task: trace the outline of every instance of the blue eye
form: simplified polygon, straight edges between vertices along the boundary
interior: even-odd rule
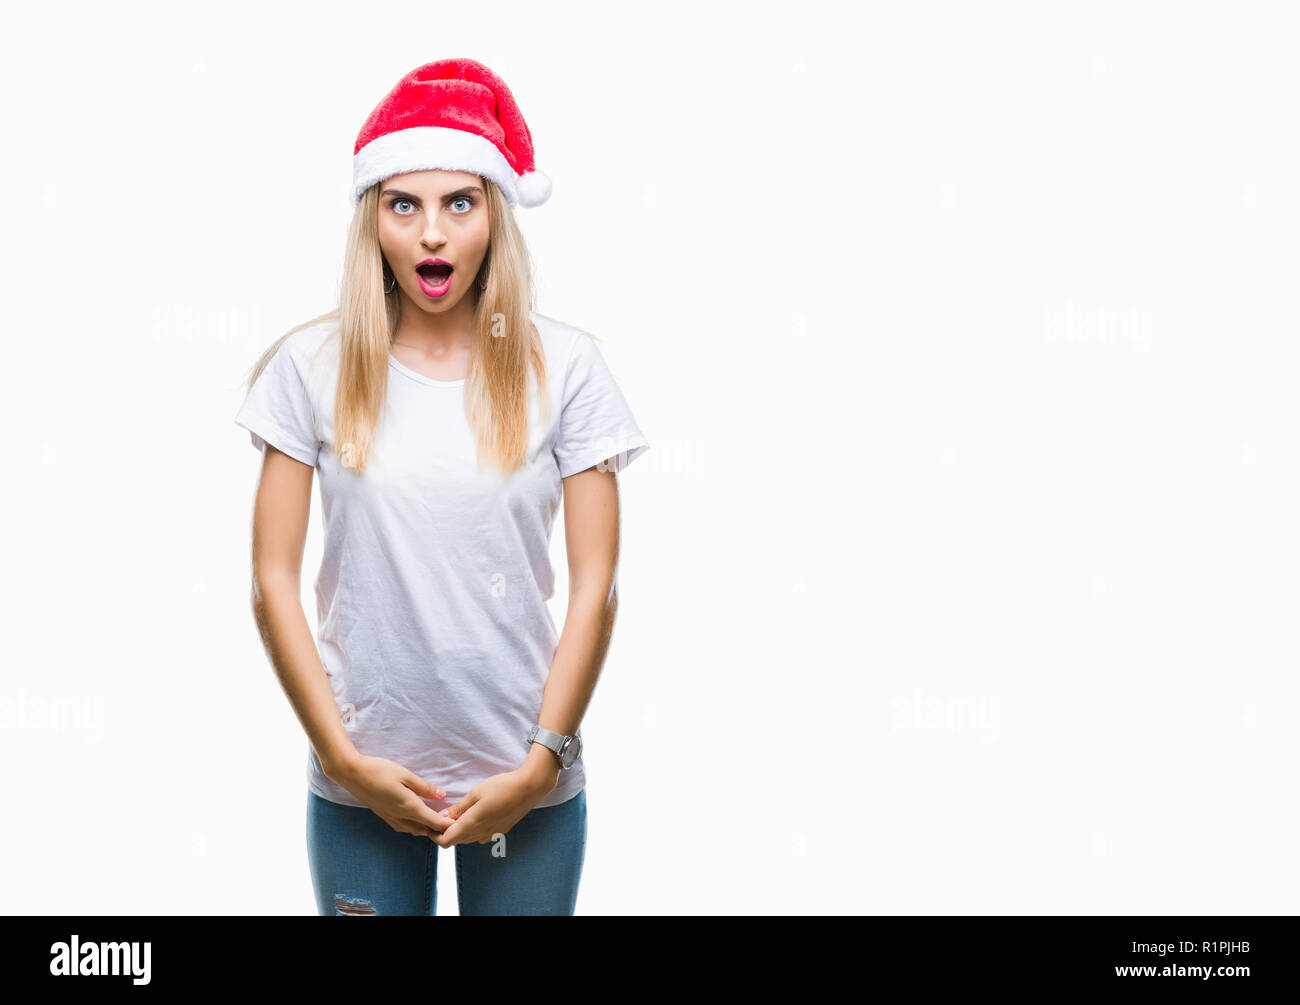
[[[412,215],[413,210],[409,212],[399,210],[397,207],[402,204],[414,207],[414,203],[412,200],[400,197],[395,197],[389,201],[388,205],[399,215]],[[467,208],[462,210],[456,211],[456,215],[464,215],[472,210],[477,203],[473,197],[467,196],[458,196],[451,201],[452,205],[463,202],[468,204]]]

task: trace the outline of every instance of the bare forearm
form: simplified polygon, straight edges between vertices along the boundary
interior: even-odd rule
[[[571,594],[562,632],[547,680],[538,722],[543,727],[564,735],[576,733],[586,712],[608,649],[616,612],[616,593],[597,590],[579,590]],[[554,753],[535,742],[528,753],[526,764],[533,765],[543,775],[549,770],[558,771],[559,762]]]
[[[359,755],[343,725],[333,692],[321,661],[301,604],[297,581],[254,584],[253,607],[260,635],[276,674],[327,775],[334,779]]]

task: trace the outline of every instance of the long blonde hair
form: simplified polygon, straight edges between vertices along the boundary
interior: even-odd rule
[[[509,474],[526,461],[529,433],[529,366],[535,372],[544,423],[549,422],[550,408],[545,357],[539,332],[529,316],[535,305],[531,257],[508,202],[492,181],[482,178],[490,226],[489,247],[478,276],[471,280],[479,291],[474,314],[469,366],[464,391],[467,419],[475,437],[480,468],[486,462]],[[246,381],[246,394],[283,343],[293,333],[323,322],[338,321],[338,328],[329,338],[339,338],[338,379],[333,418],[337,453],[342,464],[358,473],[364,471],[386,396],[390,347],[401,314],[398,287],[385,294],[386,276],[391,276],[379,246],[377,219],[379,182],[361,196],[351,220],[337,308],[286,331],[261,355]]]

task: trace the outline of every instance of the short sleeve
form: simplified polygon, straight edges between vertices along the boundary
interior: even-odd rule
[[[235,418],[235,422],[249,431],[253,446],[261,452],[267,443],[305,464],[315,467],[320,447],[310,395],[290,350],[290,339],[286,339],[257,378]]]
[[[562,407],[557,430],[554,451],[561,477],[567,477],[606,461],[608,470],[619,472],[648,449],[649,445],[638,426],[624,397],[593,339],[584,332],[577,332],[571,346],[565,372]]]

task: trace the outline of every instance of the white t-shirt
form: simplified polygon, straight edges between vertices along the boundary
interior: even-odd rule
[[[559,638],[546,603],[555,590],[549,547],[553,522],[563,495],[562,479],[606,460],[618,472],[649,447],[593,339],[583,331],[533,312],[546,357],[552,405],[550,424],[541,427],[535,377],[530,368],[530,443],[527,465],[507,477],[490,467],[478,473],[474,441],[464,410],[464,381],[435,381],[390,358],[386,403],[362,474],[342,467],[336,452],[332,417],[338,365],[338,321],[322,322],[289,335],[257,380],[236,417],[260,452],[266,442],[317,470],[324,521],[324,554],[316,582],[319,652],[348,733],[359,753],[389,758],[447,791],[434,808],[450,805],[488,776],[517,768],[529,754],[528,731],[538,722],[544,689]],[[333,802],[363,806],[350,792],[328,780],[309,741],[307,775],[310,790]],[[576,795],[585,785],[584,752],[538,806],[556,805]]]

